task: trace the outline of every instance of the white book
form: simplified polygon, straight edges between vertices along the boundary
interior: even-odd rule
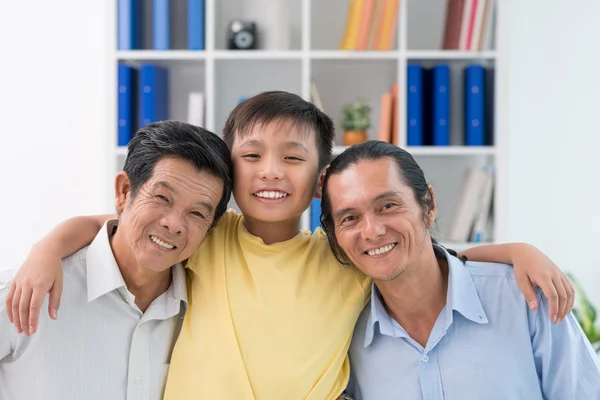
[[[448,240],[454,242],[465,242],[469,240],[471,230],[473,226],[475,218],[479,209],[480,202],[484,185],[487,179],[487,174],[480,168],[469,168],[466,172],[463,178],[460,196],[456,205],[451,225],[449,231]]]
[[[464,4],[463,13],[461,20],[461,24],[459,40],[459,50],[468,50],[467,45],[469,30],[470,17],[473,6],[474,0],[465,0]]]
[[[493,42],[495,25],[496,0],[488,0],[488,5],[486,9],[484,24],[482,31],[483,38],[480,42],[479,50],[486,51],[491,50]]]
[[[188,98],[188,109],[187,122],[200,127],[204,127],[204,93],[200,92],[190,92]]]
[[[483,33],[482,31],[484,26],[485,16],[488,5],[486,4],[492,0],[479,0],[477,3],[477,8],[475,11],[475,19],[473,27],[472,38],[470,45],[469,50],[478,50],[479,48],[480,39]]]
[[[320,111],[325,112],[324,109],[316,83],[313,79],[311,82],[310,90],[311,96],[311,101]]]
[[[494,178],[494,172],[493,167],[489,166],[486,170],[486,179],[482,189],[482,194],[478,212],[476,216],[471,237],[471,242],[483,242],[488,240],[486,236],[489,218],[493,200]]]

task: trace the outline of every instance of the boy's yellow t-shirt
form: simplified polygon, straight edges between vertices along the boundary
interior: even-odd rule
[[[286,242],[267,245],[247,231],[242,217],[229,210],[219,224],[187,262],[189,306],[172,356],[164,398],[170,400],[199,399],[255,399],[259,400],[334,399],[344,390],[349,376],[348,350],[354,326],[369,296],[370,282],[364,275],[338,263],[330,250],[325,233],[319,229],[313,234],[305,230]]]

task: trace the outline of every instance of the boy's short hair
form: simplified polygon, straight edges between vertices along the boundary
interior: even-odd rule
[[[328,116],[311,103],[304,100],[299,96],[285,91],[271,91],[261,93],[250,98],[237,105],[228,118],[223,129],[223,139],[231,151],[236,137],[242,137],[252,131],[256,126],[275,122],[283,124],[289,124],[303,132],[310,135],[313,131],[316,136],[316,143],[319,154],[319,170],[328,165],[331,159],[333,141],[335,133],[334,123]]]

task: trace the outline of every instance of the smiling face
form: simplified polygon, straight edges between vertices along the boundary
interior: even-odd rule
[[[375,280],[390,281],[397,278],[419,259],[425,248],[431,248],[431,240],[428,230],[435,218],[435,205],[428,214],[425,221],[422,207],[417,201],[413,190],[402,179],[394,162],[388,157],[377,160],[361,161],[330,177],[327,190],[330,198],[335,234],[339,245],[357,268]]]
[[[152,175],[132,198],[127,174],[123,171],[117,175],[116,185],[117,195],[117,210],[120,214],[118,230],[113,239],[113,249],[123,250],[119,261],[135,262],[145,268],[156,272],[166,270],[173,265],[186,259],[196,250],[204,239],[213,221],[214,213],[223,192],[223,181],[206,171],[198,171],[193,164],[180,158],[166,157],[156,163]]]
[[[246,219],[263,222],[297,221],[308,207],[316,191],[319,177],[318,162],[318,153],[314,132],[302,132],[292,124],[280,121],[275,121],[266,125],[257,125],[248,134],[236,137],[232,147],[232,157],[234,168],[234,188],[233,192],[236,202]]]

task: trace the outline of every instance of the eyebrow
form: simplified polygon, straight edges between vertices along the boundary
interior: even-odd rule
[[[297,148],[307,153],[309,152],[305,145],[300,142],[296,141],[290,141],[285,143],[285,147],[289,149],[295,149]],[[255,139],[251,139],[244,142],[239,146],[242,147],[249,147],[258,146],[262,147],[264,145],[264,141],[259,140]]]
[[[154,187],[162,187],[175,194],[177,194],[177,191],[165,181],[159,181],[155,183]],[[214,211],[214,207],[209,203],[205,201],[198,201],[197,204],[207,209],[208,213],[212,215]]]
[[[263,146],[263,141],[260,141],[255,139],[251,139],[244,142],[239,146],[242,147],[246,147],[259,146]]]
[[[403,197],[403,193],[396,191],[387,191],[377,196],[373,199],[372,203],[375,203],[381,200],[386,198],[397,197]],[[347,207],[349,208],[344,208],[336,212],[334,216],[336,220],[337,219],[345,214],[355,210],[355,208],[351,207]]]
[[[294,149],[299,148],[299,149],[304,151],[304,152],[308,153],[308,149],[300,142],[294,141],[290,141],[292,142],[287,142],[286,145],[287,148]]]

